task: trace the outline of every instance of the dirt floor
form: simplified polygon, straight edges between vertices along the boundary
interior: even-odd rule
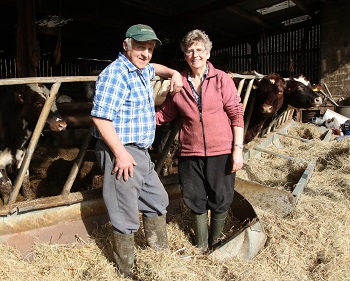
[[[279,153],[301,158],[306,160],[317,159],[315,170],[294,211],[286,217],[282,217],[275,213],[253,206],[268,236],[268,240],[263,250],[254,258],[248,261],[235,257],[219,262],[209,256],[199,253],[192,243],[189,211],[182,205],[177,212],[169,218],[168,228],[169,250],[164,252],[156,252],[146,247],[142,230],[137,233],[135,249],[136,253],[135,280],[160,280],[164,281],[177,280],[228,280],[326,280],[333,281],[350,280],[350,137],[340,140],[322,141],[321,136],[312,124],[304,124],[291,130],[289,134],[312,139],[308,143],[282,138],[283,148],[278,149]],[[62,245],[38,243],[24,256],[15,248],[0,244],[0,280],[125,280],[116,272],[112,262],[111,239],[111,226],[107,224],[96,229],[89,240],[78,239],[72,245]],[[31,165],[31,177],[34,194],[39,197],[59,194],[79,149],[46,149],[38,147]],[[244,169],[237,174],[238,177],[285,190],[291,190],[300,176],[301,167],[269,155],[262,155],[261,159],[252,159],[245,163]],[[101,188],[101,174],[89,153],[91,161],[86,161],[71,191]],[[224,231],[230,231],[230,217]]]

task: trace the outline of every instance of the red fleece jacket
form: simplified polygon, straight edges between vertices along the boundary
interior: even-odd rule
[[[157,126],[166,123],[172,120],[180,113],[181,117],[181,124],[179,134],[179,150],[178,152],[180,156],[213,156],[232,153],[233,137],[232,126],[244,127],[243,109],[240,97],[237,96],[237,90],[232,79],[224,72],[214,68],[212,64],[208,62],[209,66],[209,72],[202,86],[202,121],[200,118],[200,113],[192,92],[191,86],[187,80],[188,70],[182,71],[183,86],[182,90],[174,95],[168,95],[165,101],[156,111]]]

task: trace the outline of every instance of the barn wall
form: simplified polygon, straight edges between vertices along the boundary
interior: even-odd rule
[[[262,36],[256,46],[245,43],[219,50],[213,51],[214,59],[214,65],[223,70],[229,70],[233,72],[243,72],[255,70],[260,73],[265,74],[276,72],[286,78],[290,76],[303,74],[313,83],[319,83],[320,79],[320,37],[321,29],[318,21],[308,21],[301,25],[295,26],[281,33],[275,34],[268,36]],[[219,56],[219,64],[215,64],[216,60]],[[226,64],[221,63],[226,58]]]
[[[322,7],[321,24],[321,73],[322,81],[326,83],[335,100],[341,97],[345,97],[350,96],[350,33],[349,29],[350,23],[350,2],[347,0],[339,0],[335,1],[326,1],[329,3],[324,3]]]

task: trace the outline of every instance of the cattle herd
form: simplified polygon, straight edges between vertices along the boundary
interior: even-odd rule
[[[29,85],[5,86],[0,86],[0,190],[2,202],[6,205],[12,191],[12,185],[22,161],[31,136],[34,130],[43,106],[49,94],[49,90],[43,84],[27,84]],[[312,86],[308,80],[303,76],[284,79],[277,73],[271,73],[260,79],[255,79],[253,89],[249,98],[254,100],[248,103],[248,109],[252,110],[251,118],[245,121],[247,126],[244,143],[248,143],[258,136],[260,131],[270,123],[272,119],[280,114],[289,107],[300,108],[307,108],[321,105],[322,101],[321,97],[314,91]],[[46,128],[52,131],[64,131],[67,125],[58,112],[55,102],[52,107],[46,122]],[[22,194],[25,200],[31,199],[29,176],[29,172],[27,172],[21,188]]]

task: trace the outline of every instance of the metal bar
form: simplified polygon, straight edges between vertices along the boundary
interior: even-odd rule
[[[331,97],[324,92],[325,91],[320,90],[319,92],[327,99],[334,105],[337,106],[339,106]]]
[[[311,140],[295,136],[290,135],[285,133],[280,133],[278,132],[276,133],[282,136],[286,136],[285,137],[291,138],[304,142],[310,142]]]
[[[243,108],[246,118],[244,126],[244,136],[246,135],[247,129],[248,129],[251,118],[253,111],[255,103],[255,95],[253,95],[251,99],[251,101],[249,109],[247,113],[245,112],[245,108]]]
[[[326,83],[324,81],[323,84],[329,96],[329,97],[333,98],[331,92],[330,92],[328,87]]]
[[[264,77],[264,75],[259,73],[255,72],[255,74],[247,74],[233,73],[229,73],[229,75],[231,78],[235,78],[250,79],[260,79]]]
[[[246,93],[244,97],[243,104],[242,102],[243,106],[243,110],[245,111],[246,105],[247,105],[250,94],[254,81],[254,79],[251,79],[249,83],[248,84],[246,91]]]
[[[80,149],[78,154],[74,162],[69,175],[62,190],[61,195],[67,195],[69,194],[75,179],[77,175],[82,163],[88,146],[92,137],[91,134],[94,127],[93,123],[90,126],[86,137],[81,148]]]
[[[296,185],[292,193],[293,196],[296,197],[296,201],[298,201],[301,195],[311,176],[313,172],[316,165],[316,160],[312,160],[308,165],[303,174]]]
[[[40,115],[34,131],[27,149],[22,163],[14,184],[13,189],[10,195],[8,204],[15,202],[24,179],[26,173],[29,167],[30,162],[36,146],[45,124],[53,103],[56,99],[56,95],[59,89],[61,84],[60,82],[56,82],[51,86],[50,94],[45,103],[43,107],[42,111]]]
[[[244,79],[244,78],[240,80],[237,91],[237,95],[240,96],[243,88],[244,83],[246,79]]]
[[[258,151],[273,155],[278,157],[294,161],[298,162],[302,162],[306,163],[308,162],[302,159],[288,156],[283,154],[277,153],[273,151],[259,147],[254,147],[256,148],[252,148]]]

